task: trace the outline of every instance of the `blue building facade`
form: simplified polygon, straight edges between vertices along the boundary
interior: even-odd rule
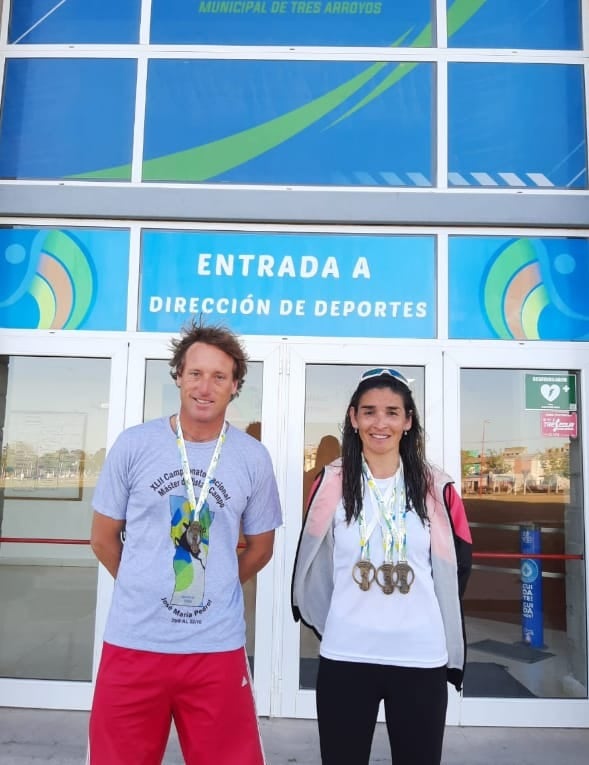
[[[337,438],[340,414],[325,397],[326,386],[350,385],[360,367],[375,363],[407,367],[415,379],[433,460],[444,465],[460,482],[475,535],[475,573],[466,603],[473,684],[449,705],[450,724],[588,725],[586,539],[588,464],[583,442],[589,361],[589,205],[588,148],[589,7],[584,0],[352,0],[12,0],[1,5],[0,218],[0,409],[3,419],[0,527],[0,591],[9,615],[0,630],[0,703],[49,706],[54,693],[65,708],[88,708],[112,582],[94,563],[87,546],[92,490],[105,451],[122,428],[175,406],[165,375],[166,340],[192,317],[228,324],[245,337],[252,357],[251,382],[233,416],[244,428],[257,422],[272,453],[285,506],[285,525],[273,563],[245,598],[249,645],[261,714],[313,716],[315,644],[289,622],[284,606],[305,491],[305,474],[318,468],[322,437]],[[541,560],[543,646],[529,646],[521,632],[525,612],[524,563]],[[46,647],[60,630],[57,606],[31,631],[40,596],[37,575],[50,582],[54,597],[74,588],[65,639],[57,639],[55,654]],[[542,530],[542,547],[530,560],[519,547],[520,530],[531,522]],[[29,650],[40,656],[37,666],[26,660]],[[283,682],[270,679],[278,666]]]

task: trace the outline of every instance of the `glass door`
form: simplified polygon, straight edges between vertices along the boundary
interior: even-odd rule
[[[278,413],[284,406],[281,402],[284,388],[280,364],[281,354],[278,344],[245,340],[250,360],[244,386],[238,397],[229,406],[228,419],[232,424],[265,443],[271,454],[281,489],[279,476],[281,457],[279,443],[279,430],[282,420]],[[125,427],[176,412],[179,404],[178,391],[170,375],[168,361],[170,357],[169,337],[150,339],[138,339],[131,344]],[[276,559],[280,560],[282,529],[276,532],[275,553],[272,561],[257,576],[244,585],[246,629],[246,647],[253,675],[258,712],[262,715],[269,715],[275,650],[273,644],[273,622],[274,582]]]
[[[445,453],[452,456],[451,472],[461,477],[461,489],[473,535],[473,570],[464,602],[469,653],[459,722],[466,725],[585,725],[589,706],[587,690],[587,565],[586,561],[587,489],[582,477],[588,473],[583,428],[589,361],[587,351],[579,345],[565,349],[540,345],[447,351],[444,362],[445,400]]]
[[[94,339],[91,345],[79,338],[3,334],[0,350],[0,420],[2,428],[0,471],[0,705],[72,709],[89,709],[97,649],[95,637],[101,634],[104,602],[98,566],[89,546],[92,494],[107,448],[122,423],[127,354],[126,343]]]
[[[438,465],[443,465],[441,430],[442,414],[441,354],[430,346],[398,342],[392,344],[366,341],[363,345],[347,343],[289,344],[290,399],[289,404],[287,469],[285,497],[286,536],[285,543],[286,572],[282,601],[288,605],[290,601],[291,572],[309,491],[315,477],[324,465],[339,456],[343,421],[348,403],[362,372],[371,367],[394,366],[414,381],[412,385],[420,415],[427,435],[427,457]],[[308,627],[294,623],[288,611],[284,617],[282,666],[284,682],[278,714],[284,716],[312,718],[316,716],[314,691],[318,661],[319,641]],[[452,693],[448,713],[449,723],[455,719],[457,711],[457,695]]]

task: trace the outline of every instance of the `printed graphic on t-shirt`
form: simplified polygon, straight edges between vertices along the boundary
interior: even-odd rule
[[[206,568],[208,556],[210,528],[214,520],[215,513],[210,511],[208,502],[205,502],[196,521],[192,515],[189,502],[182,496],[170,496],[171,529],[170,533],[175,549],[173,560],[175,579],[174,590],[169,602],[173,606],[198,607],[204,605]]]

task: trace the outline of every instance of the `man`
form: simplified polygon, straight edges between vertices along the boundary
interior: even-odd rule
[[[109,452],[94,494],[91,545],[96,556],[116,580],[106,630],[90,720],[89,765],[160,765],[173,718],[187,765],[261,765],[264,761],[245,650],[244,606],[241,585],[256,574],[272,557],[275,530],[282,522],[276,483],[269,455],[263,444],[225,422],[227,405],[240,392],[247,369],[247,357],[237,337],[225,328],[194,323],[172,342],[171,374],[180,392],[179,413],[124,430]],[[241,525],[246,547],[236,554]]]

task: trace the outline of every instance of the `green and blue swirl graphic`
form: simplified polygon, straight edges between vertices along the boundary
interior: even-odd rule
[[[59,230],[51,230],[37,235],[32,244],[28,258],[24,245],[11,244],[4,253],[6,265],[15,266],[27,261],[20,283],[12,287],[11,293],[0,301],[0,309],[16,303],[20,298],[26,296],[34,302],[37,311],[36,329],[77,329],[82,325],[90,310],[93,301],[96,279],[90,259],[80,244],[69,233]]]
[[[0,229],[0,326],[8,328],[58,330],[99,329],[125,329],[129,246],[129,230],[94,230],[30,229]]]
[[[589,339],[589,300],[585,286],[589,281],[589,240],[577,238],[526,238],[506,239],[498,237],[450,237],[449,307],[450,323],[450,337],[472,339],[583,341]]]

